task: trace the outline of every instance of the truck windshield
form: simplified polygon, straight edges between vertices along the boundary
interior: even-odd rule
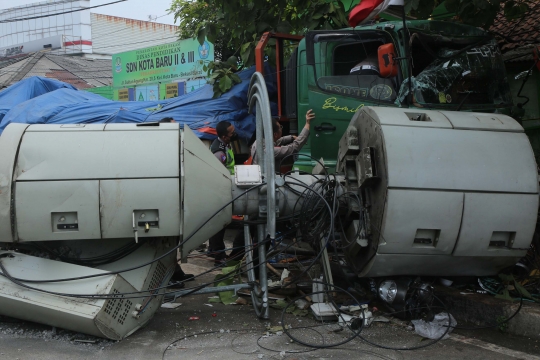
[[[398,82],[396,78],[385,78],[380,76],[377,57],[377,51],[380,46],[393,41],[391,37],[385,32],[377,30],[356,31],[335,33],[329,32],[312,32],[313,42],[308,41],[307,50],[312,53],[317,85],[323,92],[336,94],[348,98],[357,98],[365,104],[380,104],[384,103],[391,104],[397,99]]]
[[[436,51],[437,58],[418,72],[413,71],[412,89],[414,97],[414,102],[425,106],[442,105],[451,105],[467,107],[469,105],[504,106],[512,103],[512,99],[502,56],[495,40],[489,40],[487,43],[463,50],[442,46]],[[409,84],[407,80],[402,83],[398,100],[402,101],[409,90]],[[421,56],[418,52],[413,55],[413,64],[416,57]],[[423,55],[427,55],[424,50]]]

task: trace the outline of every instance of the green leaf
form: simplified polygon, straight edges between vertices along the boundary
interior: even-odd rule
[[[268,327],[267,330],[272,333],[276,333],[284,330],[283,326],[282,325],[278,325],[276,326]]]
[[[420,4],[420,0],[411,0],[410,3],[411,3],[411,7],[413,10],[417,10]]]
[[[231,56],[227,59],[226,63],[232,66],[236,69],[238,64],[238,58],[235,56]]]
[[[236,74],[233,74],[232,73],[231,78],[235,84],[238,84],[242,82],[241,78]]]
[[[336,16],[334,17],[339,24],[340,27],[347,27],[348,25],[348,20],[346,15],[344,11],[340,8],[337,12],[336,10]]]
[[[222,274],[227,275],[231,273],[239,270],[241,262],[239,261],[234,261],[232,260],[227,262],[227,267],[223,268],[222,270]],[[229,82],[229,86],[230,84],[231,86],[230,79],[228,76],[226,76],[222,79],[219,80],[222,81],[226,78]],[[227,91],[230,87],[230,85],[228,89],[227,87]]]
[[[258,33],[262,33],[270,29],[270,25],[268,23],[264,22],[259,22],[257,25],[257,31]]]
[[[225,76],[219,80],[219,85],[220,89],[223,93],[230,89],[232,86],[232,81],[230,77],[229,76]]]
[[[459,10],[460,4],[460,0],[446,0],[445,2],[445,6],[448,11],[450,12],[457,13]]]
[[[295,305],[291,305],[287,307],[286,312],[286,313],[290,313],[289,314],[294,312],[296,310],[296,306]]]
[[[246,31],[247,33],[251,33],[256,32],[256,30],[257,28],[255,23],[253,22],[252,22],[247,26]]]
[[[276,30],[281,33],[290,33],[292,28],[289,22],[285,21],[284,21],[282,22],[281,22],[277,25]]]
[[[241,53],[243,53],[247,51],[249,48],[250,44],[249,42],[247,43],[242,44],[241,49]]]
[[[234,295],[234,291],[227,291],[223,292],[220,292],[219,295],[221,300],[224,305],[229,305],[235,303],[238,296]]]
[[[516,287],[517,292],[521,294],[521,297],[533,300],[535,300],[533,296],[519,283],[516,280],[514,283],[515,289]]]
[[[512,9],[515,5],[515,1],[513,0],[509,0],[504,3],[504,10],[506,11]]]
[[[405,12],[406,14],[410,14],[410,13],[412,9],[413,2],[411,1],[406,1],[404,7]]]
[[[507,288],[505,288],[502,293],[495,296],[495,298],[500,299],[512,301],[513,299],[510,297],[509,292]]]
[[[320,24],[320,21],[318,20],[313,20],[309,23],[308,28],[309,30],[313,30],[318,28]]]
[[[249,66],[250,59],[251,53],[251,49],[248,47],[246,50],[242,51],[241,56],[242,61],[244,65],[245,66]]]
[[[206,38],[206,30],[205,28],[201,28],[198,33],[197,36],[198,42],[202,45],[204,42]]]
[[[418,17],[422,19],[426,19],[430,16],[433,11],[435,4],[434,0],[423,0],[422,2],[422,6],[420,6],[416,9],[417,11]]]
[[[283,310],[288,304],[288,302],[282,299],[280,299],[273,303],[270,303],[270,307]],[[290,305],[293,306],[295,305]]]
[[[297,309],[293,311],[292,314],[296,316],[300,316],[302,317],[307,316],[309,312],[308,311],[308,310]]]

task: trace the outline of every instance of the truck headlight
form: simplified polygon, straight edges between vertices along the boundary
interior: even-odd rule
[[[381,282],[379,286],[378,291],[379,296],[381,299],[389,304],[392,304],[396,297],[397,293],[397,285],[395,281],[393,280],[386,280],[382,282]]]

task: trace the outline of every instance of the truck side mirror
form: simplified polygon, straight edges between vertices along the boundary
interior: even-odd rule
[[[398,71],[398,64],[395,58],[395,49],[394,44],[390,43],[389,44],[381,45],[378,49],[378,60],[380,75],[381,77],[386,78],[393,77],[397,75]]]

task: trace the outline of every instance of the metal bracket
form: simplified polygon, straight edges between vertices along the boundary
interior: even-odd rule
[[[137,242],[138,244],[138,230],[137,225],[135,219],[135,213],[133,210],[132,215],[132,222],[133,230],[136,244]]]

